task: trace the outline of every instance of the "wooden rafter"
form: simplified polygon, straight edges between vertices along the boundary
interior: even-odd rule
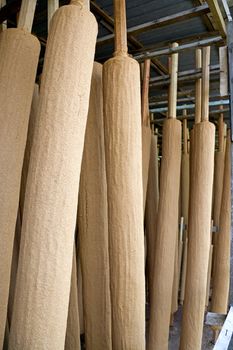
[[[219,32],[223,38],[226,38],[226,33],[227,35],[225,22],[224,20],[217,0],[207,0],[213,19],[214,22]]]

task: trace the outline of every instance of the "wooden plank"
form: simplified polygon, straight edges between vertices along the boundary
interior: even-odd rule
[[[34,16],[37,0],[22,0],[19,16],[17,28],[21,28],[29,32],[31,32]]]
[[[233,332],[233,307],[231,307],[226,319],[219,336],[213,350],[227,350],[231,340]]]
[[[217,0],[207,0],[211,13],[213,17],[213,20],[219,32],[223,38],[226,38],[226,34],[227,35],[225,22],[222,15],[219,5]]]

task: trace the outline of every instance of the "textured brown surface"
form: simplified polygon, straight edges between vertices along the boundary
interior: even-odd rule
[[[157,135],[151,135],[151,143],[150,162],[149,166],[148,187],[146,202],[145,219],[146,234],[147,246],[147,272],[149,292],[149,298],[152,292],[153,278],[153,269],[155,240],[157,221],[157,215],[159,199],[159,192],[158,169],[158,154]]]
[[[27,129],[34,84],[40,48],[38,40],[33,36],[23,30],[17,29],[7,29],[0,34],[0,99],[1,111],[0,146],[1,150],[0,163],[0,226],[0,297],[0,348],[2,348],[6,319],[12,255],[15,228],[17,215],[20,187],[20,178],[23,162],[24,151],[26,143]]]
[[[182,205],[181,209],[181,213],[184,218],[184,224],[187,225],[188,223],[188,218],[189,198],[189,184],[190,180],[189,175],[189,168],[190,164],[189,163],[190,159],[189,157],[189,153],[184,153],[182,154],[181,173],[181,194],[182,198],[181,201]]]
[[[148,126],[142,125],[142,171],[143,191],[143,208],[145,213],[145,211],[147,192],[148,181],[149,165],[150,161],[151,143],[151,128]]]
[[[141,121],[140,90],[140,76],[138,63],[129,57],[123,56],[118,56],[104,63],[103,75],[104,91],[104,117],[105,137],[108,204],[110,271],[110,278],[112,313],[112,341],[114,350],[145,350],[145,292],[144,259],[143,210],[142,171]]]
[[[65,350],[79,350],[81,349],[80,338],[79,315],[78,302],[77,271],[76,250],[74,246],[73,259],[71,279],[70,292],[69,306],[67,324],[65,344]]]
[[[102,70],[102,65],[98,63],[94,63],[91,88],[90,100],[82,164],[80,184],[78,216],[79,238],[80,246],[79,250],[80,254],[83,280],[83,291],[85,334],[85,343],[88,350],[108,350],[112,348],[111,335],[111,315],[109,273],[108,231],[107,204],[107,192],[105,158],[103,118]]]
[[[230,273],[230,250],[231,230],[230,232],[231,224],[231,157],[230,159],[231,153],[230,151],[231,149],[230,132],[227,141],[224,172],[224,176],[222,196],[220,215],[219,230],[217,236],[215,274],[214,272],[213,281],[212,306],[212,311],[217,313],[226,314],[228,309],[228,297],[229,293]]]
[[[192,165],[190,189],[189,230],[188,253],[186,281],[184,307],[183,312],[180,350],[200,350],[201,348],[206,295],[207,280],[210,243],[211,211],[214,164],[214,154],[215,128],[212,123],[206,121],[195,125],[192,135],[192,144],[191,157]]]
[[[40,349],[55,350],[64,349],[66,325],[68,309],[72,263],[74,234],[76,218],[79,181],[86,123],[92,70],[97,29],[96,22],[92,14],[78,6],[71,5],[61,7],[55,14],[52,20],[47,44],[38,111],[38,122],[35,130],[29,168],[25,200],[19,261],[14,308],[10,338],[10,349]]]
[[[148,350],[158,349],[163,350],[168,350],[168,341],[172,294],[175,255],[178,223],[178,211],[179,195],[180,179],[181,157],[181,123],[175,119],[168,119],[164,122],[163,133],[162,158],[161,164],[160,183],[160,195],[157,219],[157,227],[155,248],[154,277],[153,293],[151,297],[151,305]]]

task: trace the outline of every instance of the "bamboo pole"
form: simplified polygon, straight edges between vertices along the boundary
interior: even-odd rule
[[[28,174],[21,239],[20,251],[13,316],[11,328],[9,349],[19,348],[24,349],[64,349],[67,316],[68,310],[74,238],[79,181],[86,123],[97,30],[96,20],[92,14],[79,4],[63,6],[56,12],[52,20],[48,40],[40,93],[40,98],[37,116],[39,121],[35,131]]]
[[[202,121],[194,125],[191,156],[192,166],[191,165],[192,172],[190,194],[189,225],[188,252],[186,282],[184,306],[183,311],[180,350],[201,350],[203,326],[205,307],[210,243],[211,211],[214,161],[215,126],[208,121],[208,88],[209,84],[208,77],[208,71],[210,55],[210,47],[203,48],[203,71],[202,86],[203,90],[202,111]]]
[[[150,66],[151,62],[149,58],[148,60],[145,60],[143,67],[143,73],[142,96],[142,165],[143,187],[143,208],[145,213],[145,210],[147,193],[148,179],[150,158],[151,146],[151,130],[150,126],[149,105],[149,90],[150,70]]]
[[[195,124],[201,122],[201,118],[202,112],[201,114],[202,102],[202,79],[200,78],[196,80],[195,87]],[[202,53],[201,49],[197,49],[196,52],[196,67],[197,69],[201,69],[202,67]]]
[[[145,292],[144,257],[143,210],[142,167],[141,119],[140,86],[140,72],[138,63],[127,55],[127,38],[125,4],[124,0],[114,0],[115,24],[115,57],[109,60],[104,64],[103,71],[104,99],[104,117],[106,160],[107,181],[109,236],[110,270],[110,284],[112,315],[112,350],[124,350],[128,349],[141,350],[145,349]]]
[[[176,243],[178,224],[178,212],[181,162],[181,123],[176,118],[175,108],[176,102],[171,97],[176,98],[176,93],[172,90],[177,88],[177,74],[178,58],[177,54],[173,54],[171,65],[171,81],[169,99],[170,107],[169,111],[174,113],[164,122],[163,133],[162,158],[160,177],[160,195],[157,219],[157,227],[155,249],[154,271],[153,280],[153,292],[151,296],[150,319],[149,329],[148,350],[158,349],[163,350],[168,350],[168,341],[171,307],[175,257]]]
[[[212,306],[212,311],[217,313],[226,314],[228,309],[229,283],[230,285],[230,260],[231,224],[231,147],[230,132],[228,132],[227,138],[227,142],[225,158],[224,179],[224,184],[222,194],[221,209],[220,213],[219,230],[217,238],[216,253],[216,259],[215,270],[213,278]]]
[[[146,233],[147,245],[147,256],[146,267],[148,279],[149,299],[152,292],[153,280],[153,269],[155,246],[155,241],[157,221],[157,215],[159,199],[159,191],[158,156],[158,134],[152,134],[151,139],[151,143],[150,162],[149,167],[148,188],[146,201],[145,220]]]
[[[78,218],[80,253],[83,281],[83,290],[85,333],[85,342],[87,349],[94,350],[111,349],[111,312],[109,282],[109,263],[108,240],[107,196],[106,172],[105,163],[103,117],[102,73],[102,65],[95,62],[93,67],[91,91],[87,124],[82,164],[80,184]]]
[[[9,289],[15,226],[16,225],[18,206],[20,187],[20,179],[22,168],[24,151],[26,143],[27,130],[37,65],[38,61],[40,48],[39,41],[33,36],[22,26],[23,10],[28,5],[27,1],[23,1],[21,8],[21,20],[17,29],[7,29],[1,32],[0,37],[0,49],[1,53],[0,62],[0,93],[1,115],[0,146],[1,150],[0,165],[0,175],[1,179],[0,188],[0,204],[1,208],[0,215],[0,290],[0,348],[2,348],[7,314],[7,308]],[[25,18],[26,22],[32,22],[34,15],[33,10]],[[32,6],[37,1],[31,1]]]

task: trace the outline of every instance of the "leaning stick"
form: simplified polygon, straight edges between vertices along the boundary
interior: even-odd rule
[[[219,230],[217,238],[216,253],[216,260],[215,269],[213,277],[212,311],[217,313],[226,314],[228,309],[229,283],[230,285],[230,254],[231,232],[231,147],[230,132],[228,132],[225,159],[224,178],[224,182],[222,196],[220,216],[219,226]]]
[[[30,1],[24,0],[21,5],[20,18],[17,29],[7,29],[1,32],[0,37],[0,93],[1,115],[0,146],[1,150],[0,165],[0,177],[1,177],[0,190],[0,257],[0,348],[2,348],[6,320],[12,256],[14,236],[18,207],[20,187],[20,180],[23,162],[24,150],[25,149],[29,116],[40,48],[39,42],[34,36],[30,34],[32,21],[34,16],[35,0]],[[30,8],[30,12],[25,10]]]
[[[97,26],[95,18],[85,7],[81,0],[70,5],[64,6],[57,10],[51,22],[41,83],[39,104],[37,116],[40,121],[37,125],[34,136],[27,181],[21,239],[20,251],[13,316],[11,328],[9,349],[53,349],[60,350],[64,349],[70,287],[75,226],[76,222],[77,203],[81,165],[88,108],[91,78],[97,32]]]
[[[80,183],[78,218],[79,251],[81,262],[82,272],[83,292],[85,335],[85,342],[87,349],[94,350],[111,349],[111,307],[110,302],[109,271],[108,230],[107,205],[107,191],[104,140],[103,113],[102,72],[102,65],[96,62],[93,68],[91,90],[83,156]]]
[[[144,257],[143,210],[142,167],[141,119],[140,76],[139,64],[133,59],[127,56],[127,48],[126,13],[124,0],[114,0],[115,22],[115,57],[109,60],[104,64],[103,71],[104,97],[104,121],[105,135],[108,207],[110,267],[110,283],[112,314],[112,350],[124,350],[128,349],[141,350],[145,348],[145,292]]]
[[[151,296],[151,305],[149,331],[148,350],[160,349],[161,350],[168,350],[168,344],[169,328],[170,318],[174,269],[175,255],[178,224],[178,212],[181,162],[181,123],[175,118],[176,114],[176,95],[177,83],[178,54],[172,54],[171,69],[171,81],[169,97],[169,110],[171,114],[164,124],[163,131],[162,157],[160,179],[160,196],[157,220],[157,227],[155,247],[154,273],[153,278],[153,292]],[[177,47],[177,44],[172,45]]]
[[[185,295],[182,323],[180,350],[200,350],[202,341],[203,326],[205,307],[210,243],[211,210],[212,202],[212,189],[213,183],[214,161],[215,128],[213,124],[208,121],[209,69],[210,55],[210,47],[205,47],[203,52],[202,103],[202,121],[194,126],[191,155],[192,167],[192,171],[190,195],[189,222],[188,254]]]
[[[144,63],[143,75],[142,94],[142,159],[143,193],[143,207],[145,212],[146,199],[147,193],[148,179],[150,158],[151,146],[151,130],[150,126],[149,105],[149,99],[148,101],[149,93],[150,66],[151,62],[149,58]]]

